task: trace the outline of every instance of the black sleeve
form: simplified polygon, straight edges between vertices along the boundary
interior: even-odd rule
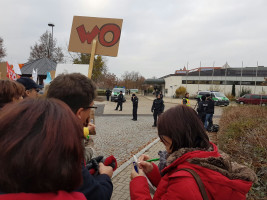
[[[152,109],[151,107],[151,112],[153,112],[154,108],[154,102],[153,100]]]
[[[183,104],[186,105],[187,103],[187,101],[184,97],[183,102]]]
[[[203,107],[203,102],[199,102],[198,105],[197,112],[200,113],[204,110],[202,109]]]
[[[88,170],[83,167],[82,172],[83,179],[83,183],[81,187],[76,190],[77,191],[83,193],[87,199],[102,200],[109,200],[111,197],[113,189],[113,185],[109,176],[105,174],[99,175],[98,175],[95,177],[90,174]]]
[[[164,102],[162,99],[162,108],[161,112],[163,112],[165,107]]]

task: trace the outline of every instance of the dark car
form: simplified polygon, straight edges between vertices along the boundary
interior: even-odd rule
[[[267,103],[267,95],[251,94],[247,94],[243,96],[236,99],[236,103],[243,104],[249,104],[260,105],[265,106]]]

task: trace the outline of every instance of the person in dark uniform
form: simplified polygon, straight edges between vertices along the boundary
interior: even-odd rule
[[[203,123],[203,125],[204,125],[206,118],[206,111],[208,106],[208,102],[206,101],[206,97],[204,94],[201,98],[201,101],[198,102],[198,106],[197,110],[199,118],[200,118]]]
[[[161,99],[163,100],[163,95],[161,91],[160,92],[159,94]]]
[[[164,110],[164,103],[160,96],[160,94],[158,94],[157,98],[154,100],[152,105],[151,112],[153,112],[154,122],[153,126],[151,127],[156,127],[157,125],[157,118]]]
[[[206,112],[206,117],[204,127],[205,125],[206,130],[208,130],[212,127],[213,123],[214,106],[214,102],[211,98],[210,94],[208,94],[206,95],[207,99],[208,106]]]
[[[185,93],[185,99],[184,97],[182,103],[185,105],[190,106],[189,97],[189,93]]]
[[[108,88],[105,93],[106,95],[107,101],[109,101],[109,97],[111,96],[111,92]]]
[[[156,88],[155,94],[156,98],[157,98],[159,94],[159,90],[157,89]]]
[[[118,99],[117,106],[115,110],[119,110],[118,109],[120,105],[120,110],[118,111],[122,111],[123,95],[121,90],[119,96],[118,94]]]
[[[138,103],[138,99],[136,95],[134,94],[132,94],[131,100],[133,104],[133,119],[131,120],[136,121],[137,121],[137,113]]]

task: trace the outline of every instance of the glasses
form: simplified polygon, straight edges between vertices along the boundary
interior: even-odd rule
[[[97,109],[97,106],[87,106],[82,108],[86,109],[90,109],[88,108],[93,109]]]

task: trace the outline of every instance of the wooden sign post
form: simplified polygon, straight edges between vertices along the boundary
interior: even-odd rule
[[[94,60],[95,55],[96,45],[97,42],[94,38],[91,51],[90,61],[88,73],[88,78],[90,78],[91,80],[92,75]]]

